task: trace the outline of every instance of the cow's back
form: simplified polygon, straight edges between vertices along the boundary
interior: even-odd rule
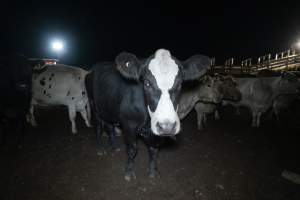
[[[33,99],[37,104],[42,105],[67,105],[71,102],[77,103],[78,101],[82,101],[82,96],[87,95],[86,93],[84,81],[85,77],[88,72],[80,68],[73,67],[64,65],[55,65],[51,66],[46,66],[46,70],[43,70],[43,72],[34,74],[33,81]]]
[[[238,78],[236,79],[238,84],[238,86],[242,94],[242,100],[237,103],[233,103],[231,104],[235,104],[248,107],[252,109],[253,110],[260,110],[264,112],[269,109],[272,105],[273,100],[276,92],[276,86],[278,81],[278,77],[261,77],[257,78]]]

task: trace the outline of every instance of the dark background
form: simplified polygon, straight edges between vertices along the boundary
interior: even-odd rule
[[[49,48],[49,44],[52,38],[62,38],[66,44],[66,49],[61,58],[62,62],[75,65],[89,65],[101,60],[111,60],[121,51],[127,51],[132,52],[141,57],[147,57],[159,48],[168,48],[178,59],[184,59],[196,53],[203,53],[217,58],[217,63],[223,63],[224,59],[232,56],[240,59],[258,56],[269,53],[275,53],[287,49],[300,38],[300,1],[278,1],[243,1],[239,2],[231,1],[171,1],[151,1],[145,2],[141,1],[115,1],[111,0],[94,3],[87,1],[80,2],[74,1],[53,1],[49,2],[43,1],[15,1],[1,2],[0,20],[1,24],[0,39],[0,50],[1,54],[8,52],[17,52],[22,53],[29,57],[56,57]]]

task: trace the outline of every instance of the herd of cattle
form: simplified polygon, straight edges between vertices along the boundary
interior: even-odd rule
[[[34,115],[34,107],[39,106],[64,105],[68,107],[69,118],[71,122],[71,130],[73,134],[77,132],[75,120],[78,111],[89,128],[93,125],[99,146],[103,152],[102,133],[106,130],[112,147],[116,149],[115,138],[115,126],[120,127],[123,133],[127,154],[127,159],[125,169],[125,179],[129,180],[135,177],[134,168],[134,161],[137,154],[137,139],[142,138],[148,148],[149,156],[149,173],[150,177],[158,176],[157,167],[157,155],[159,144],[164,137],[173,137],[181,131],[180,121],[186,117],[194,108],[197,113],[197,121],[198,129],[202,130],[208,114],[213,114],[219,119],[218,108],[223,105],[231,105],[237,108],[242,107],[248,107],[252,114],[252,127],[259,127],[261,115],[269,110],[273,110],[276,115],[284,108],[290,105],[298,96],[298,90],[300,86],[297,76],[292,73],[286,72],[276,76],[267,77],[253,76],[236,78],[210,73],[210,58],[202,55],[195,55],[184,61],[179,60],[170,54],[170,50],[160,49],[146,59],[139,59],[133,54],[124,52],[119,54],[113,62],[99,62],[89,71],[76,67],[67,66],[62,64],[50,65],[39,68],[33,67],[25,57],[19,55],[5,58],[0,60],[0,86],[1,90],[0,107],[0,131],[1,141],[4,142],[7,124],[16,129],[18,144],[22,145],[24,127],[27,119],[33,126],[37,125]]]

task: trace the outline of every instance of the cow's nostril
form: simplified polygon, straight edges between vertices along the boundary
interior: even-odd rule
[[[157,127],[160,131],[164,129],[165,125],[164,123],[157,122]]]
[[[171,123],[171,130],[174,130],[176,126],[177,122],[173,122],[175,123]]]
[[[164,134],[169,134],[173,132],[174,132],[174,131],[176,127],[177,122],[172,122],[174,123],[168,122],[157,122],[157,125],[158,131]]]

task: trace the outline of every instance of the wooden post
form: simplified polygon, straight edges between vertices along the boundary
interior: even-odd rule
[[[267,68],[269,69],[270,66],[271,54],[268,54],[268,59]]]
[[[215,58],[213,58],[215,57],[211,58],[211,66],[214,66],[215,64]]]

